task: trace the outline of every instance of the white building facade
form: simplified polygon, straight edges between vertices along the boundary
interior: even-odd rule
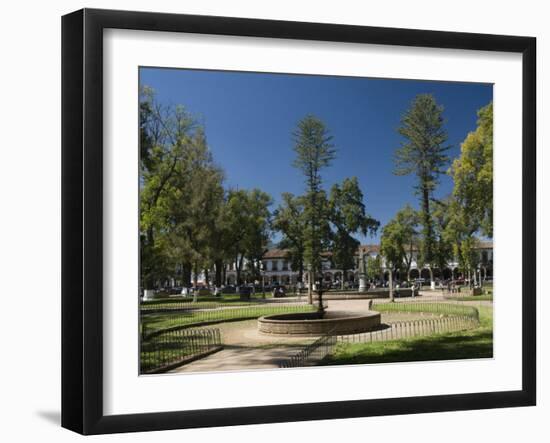
[[[296,285],[299,280],[299,271],[292,268],[288,251],[283,249],[271,249],[262,257],[262,281],[257,283],[268,285]],[[481,279],[493,279],[493,241],[479,241],[477,249],[479,265],[475,276],[462,275],[457,260],[450,261],[443,269],[434,268],[432,271],[434,280],[443,280],[464,278]],[[335,268],[330,258],[330,254],[326,254],[323,264],[323,282],[332,284],[344,282],[350,285],[359,281],[360,267],[360,257],[363,256],[363,261],[369,258],[375,258],[381,254],[379,245],[370,245],[361,245],[357,251],[354,269],[346,270],[344,275],[342,270]],[[415,253],[413,253],[410,269],[407,275],[397,275],[397,280],[415,280],[419,279],[430,280],[430,269],[426,267],[419,267],[415,259]],[[230,264],[225,273],[225,285],[237,285],[235,266]],[[384,281],[388,279],[388,272],[382,256],[381,262],[383,271],[377,280]],[[241,280],[248,283],[254,283],[247,278],[246,269],[241,274]],[[307,273],[304,269],[301,282],[307,283]]]

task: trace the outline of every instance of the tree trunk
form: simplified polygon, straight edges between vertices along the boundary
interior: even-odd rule
[[[242,254],[239,259],[239,265],[238,270],[239,280],[242,280],[241,274],[242,274],[243,264],[244,258]],[[239,284],[239,285],[242,284],[242,281]]]
[[[222,270],[223,264],[222,260],[216,260],[214,265],[215,267],[215,279],[214,277],[216,287],[220,287],[222,284]]]
[[[317,285],[316,286],[318,298],[318,311],[321,315],[324,313],[323,300],[323,275],[321,272],[321,277],[319,280],[319,284]]]
[[[191,284],[191,266],[187,263],[182,263],[182,285],[188,288]]]
[[[423,232],[424,240],[422,246],[422,251],[423,259],[424,263],[431,263],[433,259],[432,227],[430,213],[430,209],[429,190],[425,184],[425,179],[422,178],[422,216]],[[433,277],[431,273],[431,282],[433,281]]]
[[[313,285],[312,280],[312,271],[308,271],[308,302],[310,305],[313,304],[312,293],[313,290],[312,285]]]
[[[152,227],[147,228],[147,235],[146,233],[147,241],[146,239],[147,244],[147,248],[151,251],[153,251],[154,241],[154,232]],[[153,289],[155,281],[154,283],[155,277],[151,269],[148,273],[147,277],[144,281],[144,286],[146,286],[142,289]]]
[[[239,258],[239,254],[236,254],[235,259],[236,280],[235,284],[236,283],[237,288],[241,284],[240,280],[241,278],[241,274],[242,258],[243,257]]]
[[[393,271],[394,270],[390,269],[388,275],[389,273],[389,292],[390,302],[394,302],[393,280]]]
[[[193,267],[193,285],[196,289],[198,282],[198,265],[196,262]]]

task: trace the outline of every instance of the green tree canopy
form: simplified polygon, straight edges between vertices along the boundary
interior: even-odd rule
[[[433,205],[434,237],[434,258],[433,263],[442,272],[449,262],[454,256],[452,244],[449,238],[448,233],[452,215],[452,197],[449,197],[442,200],[434,200]]]
[[[304,198],[304,216],[305,220],[304,245],[304,260],[313,274],[313,279],[317,275],[322,277],[322,252],[327,249],[330,240],[329,209],[326,194],[322,187],[322,180],[321,173],[322,169],[328,167],[334,159],[336,151],[332,142],[333,138],[323,122],[314,116],[308,115],[299,122],[293,134],[294,148],[296,155],[293,165],[304,174],[306,185],[306,192]],[[319,308],[322,312],[322,290],[319,294]]]
[[[227,241],[232,252],[233,259],[236,264],[237,283],[242,284],[241,274],[243,270],[244,258],[254,262],[260,260],[265,251],[269,236],[270,214],[269,207],[272,203],[271,196],[258,189],[251,190],[232,190],[228,194],[225,212],[224,216],[227,224]],[[256,272],[255,267],[251,271]]]
[[[186,177],[193,166],[198,160],[204,165],[212,163],[207,147],[202,129],[193,116],[183,107],[164,107],[156,102],[153,91],[148,88],[142,88],[140,95],[140,214],[141,269],[142,287],[151,289],[158,280],[174,273],[174,253],[171,249],[171,237],[175,224],[172,212],[174,201],[180,199],[181,177]]]
[[[390,298],[393,302],[393,278],[396,272],[404,268],[404,261],[406,254],[407,241],[405,231],[402,226],[394,219],[393,219],[385,225],[382,232],[380,247],[380,254],[384,257],[385,265],[389,272],[390,284]]]
[[[264,253],[269,236],[269,226],[271,197],[258,189],[226,192],[223,185],[224,173],[215,164],[208,146],[204,130],[194,117],[181,106],[165,107],[156,102],[153,91],[143,87],[140,98],[140,212],[142,285],[147,288],[153,287],[155,281],[174,275],[176,269],[183,270],[182,278],[187,284],[192,273],[195,277],[195,283],[200,272],[204,272],[207,280],[211,269],[216,269],[215,282],[220,285],[225,262],[236,260],[239,281],[243,262],[246,257],[253,266],[252,273],[256,273],[255,265]]]
[[[328,243],[330,230],[328,223],[328,205],[326,195],[322,188],[322,180],[321,173],[322,169],[328,167],[334,159],[336,151],[332,142],[333,138],[323,122],[314,116],[308,115],[299,122],[297,128],[293,134],[294,148],[296,155],[293,165],[301,171],[305,177],[306,187],[304,214],[306,221],[304,252],[305,261],[314,273],[320,273],[322,264],[321,255]]]
[[[468,219],[469,229],[474,232],[479,230],[488,237],[492,237],[493,233],[493,105],[490,103],[478,111],[478,119],[476,131],[470,132],[462,144],[460,157],[454,160],[450,170],[450,174],[454,181],[453,196],[465,211],[469,212]]]
[[[435,246],[434,231],[430,204],[433,193],[439,182],[439,176],[445,172],[449,159],[446,153],[450,146],[446,145],[447,134],[444,128],[443,107],[437,104],[435,98],[429,94],[419,94],[414,100],[411,106],[402,117],[398,132],[405,140],[395,154],[395,175],[402,175],[414,174],[417,178],[416,192],[420,197],[422,233],[419,261],[431,267],[435,258],[434,253]]]
[[[419,213],[408,204],[397,212],[393,220],[400,231],[400,240],[403,244],[403,269],[408,277],[412,263],[418,251],[420,244],[420,232],[419,234],[420,217]]]
[[[279,246],[289,250],[290,259],[293,269],[298,271],[298,281],[302,281],[302,277],[304,269],[305,228],[306,222],[304,215],[304,198],[290,193],[282,193],[282,202],[278,208],[274,211],[272,221],[272,229],[281,232],[283,236]]]
[[[479,257],[477,249],[478,241],[475,234],[482,234],[492,238],[493,232],[493,105],[490,103],[478,111],[478,120],[476,130],[468,134],[461,146],[461,152],[460,157],[454,160],[448,173],[453,177],[454,184],[453,191],[446,211],[447,223],[445,227],[445,235],[453,250],[454,255],[458,260],[459,266],[463,272],[468,273],[475,271],[479,263]]]
[[[367,278],[371,280],[375,280],[379,278],[382,274],[383,270],[382,265],[381,255],[380,254],[375,257],[369,256],[366,259],[366,274]]]
[[[353,268],[355,264],[355,256],[360,243],[352,234],[359,234],[366,235],[375,233],[379,226],[379,222],[368,215],[363,200],[363,195],[356,177],[346,178],[341,185],[335,184],[331,189],[328,205],[329,205],[330,221],[334,227],[334,231],[332,235],[332,260],[337,269],[341,269],[343,275],[342,286],[344,282],[346,271]]]

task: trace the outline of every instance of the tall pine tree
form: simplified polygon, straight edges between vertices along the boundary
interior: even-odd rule
[[[398,132],[405,140],[395,154],[395,175],[402,175],[414,174],[417,178],[416,191],[420,198],[420,220],[422,227],[422,239],[420,247],[419,261],[430,268],[431,281],[433,281],[433,266],[436,258],[435,253],[436,243],[431,208],[431,202],[434,191],[439,183],[439,176],[445,173],[449,162],[446,152],[450,146],[446,145],[447,134],[444,128],[443,107],[437,104],[435,98],[429,94],[420,94],[413,101],[411,106],[402,117]]]
[[[325,249],[330,238],[330,230],[327,198],[322,186],[322,180],[321,173],[322,169],[328,167],[334,159],[336,151],[330,134],[324,123],[314,116],[308,115],[299,122],[294,134],[294,149],[296,156],[293,165],[302,172],[305,178],[306,187],[304,215],[306,221],[304,251],[304,260],[309,267],[313,275],[310,282],[318,275],[322,280],[322,253]],[[322,291],[318,291],[319,297],[319,308],[322,312]]]

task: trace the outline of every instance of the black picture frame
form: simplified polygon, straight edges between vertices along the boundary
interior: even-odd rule
[[[536,405],[536,93],[536,38],[525,37],[371,27],[158,13],[83,9],[64,16],[62,20],[62,426],[82,434],[97,434],[342,418],[525,406]],[[108,28],[307,40],[508,52],[522,54],[523,75],[522,120],[523,225],[522,238],[522,390],[512,391],[312,403],[275,405],[106,416],[103,412],[102,274],[103,258],[103,181],[103,120],[103,30]]]

